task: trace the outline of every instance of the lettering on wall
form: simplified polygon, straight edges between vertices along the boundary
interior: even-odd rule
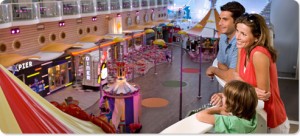
[[[84,63],[85,65],[84,64],[85,72],[85,76],[86,80],[91,80],[91,57],[88,53],[86,56],[85,54],[85,59]]]
[[[13,66],[15,71],[18,71],[26,69],[32,67],[33,65],[32,66],[32,61],[27,61],[29,62],[25,62],[23,63],[17,64]]]

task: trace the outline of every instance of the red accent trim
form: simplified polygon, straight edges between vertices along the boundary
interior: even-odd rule
[[[2,69],[0,69],[0,85],[14,115],[19,125],[19,126],[23,133],[72,133],[72,132],[51,115],[40,105],[26,93],[22,90],[22,88],[7,75],[6,75]]]

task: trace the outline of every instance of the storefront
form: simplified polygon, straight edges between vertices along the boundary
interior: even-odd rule
[[[107,53],[106,49],[100,49],[100,51],[94,51],[83,55],[83,64],[82,85],[88,87],[99,87],[100,83],[103,86],[107,84],[107,67],[106,65]],[[99,56],[101,54],[101,59],[99,62]]]
[[[145,39],[145,35],[142,33],[137,33],[131,32],[133,33],[125,33],[125,36],[129,36],[131,37],[127,39],[127,43],[128,44],[124,45],[125,49],[124,54],[127,54],[127,52],[129,53],[133,51],[134,50],[138,50],[143,46],[144,46],[146,42]]]
[[[70,85],[73,82],[70,82],[72,78],[71,65],[72,60],[70,55],[65,54],[60,57],[56,59],[49,61],[43,61],[29,60],[23,61],[18,63],[13,66],[13,73],[26,84],[34,91],[42,96],[45,96],[59,89]]]

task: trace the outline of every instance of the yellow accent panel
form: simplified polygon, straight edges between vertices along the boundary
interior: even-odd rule
[[[13,112],[12,112],[8,103],[1,87],[0,88],[0,101],[1,99],[0,106],[1,111],[0,114],[0,121],[1,119],[0,126],[0,130],[4,133],[9,133],[20,134],[22,133],[21,129],[20,129],[16,119],[15,118]]]
[[[4,66],[5,67],[13,66],[15,64],[24,60],[26,60],[30,58],[41,58],[38,56],[24,56],[17,54],[0,54],[0,64]]]
[[[102,36],[100,36],[88,34],[89,35],[83,36],[85,37],[80,38],[80,42],[99,42],[97,41],[101,40],[105,38]]]
[[[161,39],[157,39],[152,43],[158,45],[163,45],[161,46],[165,45],[165,41]]]
[[[26,77],[29,78],[40,74],[40,72],[36,72],[36,73],[29,75]]]
[[[54,43],[49,43],[44,46],[40,49],[40,51],[55,52],[63,52],[68,49],[74,46],[75,47],[83,46],[80,44],[70,44],[60,43],[52,42]]]
[[[123,42],[124,40],[124,38],[118,37],[117,37],[112,40],[115,42]]]
[[[186,35],[188,33],[186,31],[182,30],[181,29],[178,33],[178,34],[182,34]]]

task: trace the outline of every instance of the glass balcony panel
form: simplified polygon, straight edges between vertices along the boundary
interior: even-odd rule
[[[163,5],[168,5],[168,0],[164,0],[163,3]]]
[[[139,8],[140,6],[140,1],[138,0],[132,0],[132,4],[133,8]]]
[[[114,10],[120,10],[120,4],[119,0],[111,0],[111,8],[109,9]]]
[[[122,0],[122,9],[130,9],[131,4],[130,6],[130,0]]]
[[[97,0],[97,11],[108,11],[108,6],[109,8],[108,1],[108,0]]]
[[[148,0],[142,0],[142,2],[141,6],[144,7],[148,7]]]
[[[63,15],[76,15],[80,13],[79,10],[77,1],[63,1]]]
[[[162,0],[157,0],[157,5],[160,5],[158,6],[162,5]]]
[[[155,1],[157,0],[150,0],[149,2],[149,6],[155,6]]]
[[[95,12],[94,9],[94,5],[93,1],[89,0],[83,0],[85,1],[81,0],[80,3],[81,1],[81,13],[94,13]]]
[[[37,13],[35,8],[34,3],[13,3],[12,6],[13,21],[21,21],[37,19],[36,18]]]
[[[40,11],[40,17],[43,18],[59,17],[60,16],[59,11],[59,3],[57,2],[52,2],[48,1],[48,2],[37,3]]]
[[[0,24],[7,23],[11,22],[12,21],[11,18],[10,14],[11,8],[10,4],[4,4],[0,5]]]

